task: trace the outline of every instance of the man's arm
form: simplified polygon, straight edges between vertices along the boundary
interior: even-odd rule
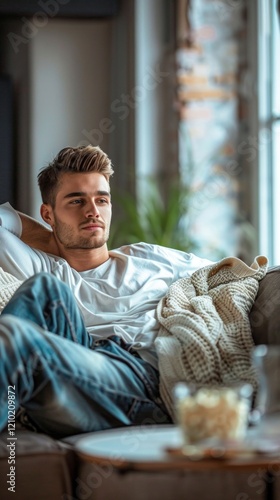
[[[45,252],[40,254],[24,242],[27,234],[31,235],[31,223],[32,219],[27,217],[24,221],[24,232],[20,215],[13,209],[9,203],[0,205],[0,265],[4,271],[8,272],[20,280],[25,279],[41,271],[50,272],[50,261]],[[35,231],[37,242],[39,237],[41,238],[41,244],[36,244],[35,240],[33,245],[37,248],[41,247],[46,252],[54,252],[54,248],[50,246],[51,237],[46,238],[48,230],[42,227],[45,237],[39,236],[36,230]],[[28,239],[31,244],[32,238],[29,236]],[[36,228],[37,226],[36,221],[34,221]],[[39,222],[38,227],[42,226]],[[23,240],[20,239],[23,234]],[[27,226],[27,218],[29,223]]]
[[[17,212],[21,220],[22,226],[22,233],[20,239],[25,243],[31,247],[42,251],[56,255],[59,255],[59,251],[52,231],[47,228],[42,224],[36,220],[27,215],[20,212]]]
[[[47,253],[50,253],[55,255],[59,255],[58,248],[52,231],[33,218],[27,215],[17,211],[7,202],[0,206],[0,226],[16,236],[29,246],[33,248],[41,250]]]

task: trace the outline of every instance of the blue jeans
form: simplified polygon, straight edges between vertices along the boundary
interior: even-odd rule
[[[57,437],[62,437],[77,433],[102,430],[108,428],[135,424],[170,423],[170,419],[160,398],[158,372],[136,354],[129,352],[118,337],[114,336],[110,338],[94,342],[86,330],[79,310],[69,288],[55,277],[46,273],[39,273],[22,284],[3,311],[0,317],[0,431],[7,425],[7,393],[9,385],[14,387],[16,396],[16,409],[23,407],[30,419],[37,429]]]

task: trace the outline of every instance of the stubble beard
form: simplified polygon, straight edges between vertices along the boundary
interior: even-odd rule
[[[109,238],[109,231],[107,230],[99,236],[93,234],[88,237],[84,237],[79,235],[75,235],[73,228],[67,224],[60,221],[54,216],[54,221],[55,223],[53,227],[54,234],[61,245],[68,249],[90,249],[101,248],[105,244],[106,244]]]

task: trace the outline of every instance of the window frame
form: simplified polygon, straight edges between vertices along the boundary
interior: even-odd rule
[[[280,240],[278,235],[280,227],[280,201],[278,192],[280,184],[280,170],[277,166],[277,159],[280,159],[280,75],[277,71],[276,60],[280,45],[280,31],[277,0],[258,0],[257,7],[257,66],[258,100],[257,104],[258,114],[258,207],[259,233],[259,251],[268,257],[270,265],[280,264]]]

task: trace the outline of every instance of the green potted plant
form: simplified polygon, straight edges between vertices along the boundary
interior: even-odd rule
[[[141,241],[156,244],[189,252],[195,250],[195,245],[188,230],[188,210],[191,196],[190,189],[186,186],[175,183],[171,185],[166,196],[162,196],[158,185],[154,179],[147,179],[146,184],[147,189],[144,200],[140,201],[129,193],[123,194],[114,193],[112,197],[120,210],[121,215],[112,223],[111,232],[109,243],[110,248],[115,248],[124,244],[128,244]]]

